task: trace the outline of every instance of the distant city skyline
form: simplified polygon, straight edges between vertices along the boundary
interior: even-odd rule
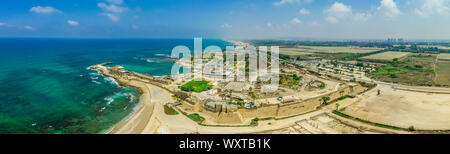
[[[308,0],[168,0],[66,0],[62,1],[58,0],[5,0],[0,7],[0,37],[78,38],[191,38],[195,37],[229,39],[284,39],[288,38],[303,39],[346,39],[350,40],[363,39],[371,39],[386,40],[390,38],[401,38],[405,40],[450,40],[450,0]]]

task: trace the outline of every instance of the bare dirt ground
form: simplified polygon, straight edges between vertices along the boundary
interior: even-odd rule
[[[373,122],[389,125],[405,128],[412,126],[416,129],[431,130],[449,130],[450,128],[450,102],[450,94],[432,94],[399,90],[395,90],[388,86],[378,86],[382,93],[379,97],[375,91],[366,94],[368,97],[355,104],[348,106],[343,112],[349,115]]]
[[[367,125],[363,123],[358,122],[350,120],[328,113],[326,115],[325,113],[313,117],[295,122],[295,124],[289,127],[283,128],[282,129],[260,132],[260,134],[384,134],[403,133],[407,132],[394,131],[390,130]]]
[[[338,90],[341,85],[339,82],[327,80],[322,79],[305,75],[303,81],[301,82],[305,81],[305,84],[301,87],[300,91],[286,90],[286,92],[282,92],[281,91],[280,96],[282,96],[286,99],[293,99],[298,100],[300,99],[305,100],[307,99],[316,97],[334,92]],[[306,90],[306,84],[317,79],[319,81],[324,82],[326,87],[322,89],[315,89],[310,91]],[[278,104],[281,102],[276,99],[279,97],[272,97],[274,98],[270,98],[258,99],[258,103],[259,102],[267,104]]]

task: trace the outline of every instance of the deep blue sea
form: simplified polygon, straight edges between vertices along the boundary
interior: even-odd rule
[[[85,133],[100,133],[108,129],[134,111],[140,95],[139,91],[133,88],[117,86],[114,81],[99,75],[94,71],[86,68],[92,65],[109,61],[116,65],[123,65],[126,69],[150,75],[164,75],[169,73],[173,63],[159,60],[168,56],[176,45],[186,45],[193,51],[194,39],[48,39],[0,38],[0,133]],[[223,48],[232,44],[221,40],[203,40],[203,48],[209,45],[216,45]]]

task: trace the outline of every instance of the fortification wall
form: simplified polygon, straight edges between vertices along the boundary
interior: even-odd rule
[[[240,124],[244,121],[243,120],[239,114],[241,113],[237,112],[231,112],[225,113],[223,112],[217,116],[212,120],[215,120],[213,121],[217,123],[230,124]]]
[[[238,109],[238,111],[242,116],[244,118],[253,118],[257,117],[261,118],[268,117],[273,117],[277,115],[278,107],[278,105],[267,105],[269,106],[265,106],[255,109]]]
[[[305,113],[313,110],[320,106],[321,102],[319,99],[320,98],[314,98],[310,99],[296,103],[288,104],[280,106],[280,107],[278,110],[278,115],[275,116],[279,117],[282,117],[299,114]]]
[[[256,109],[238,109],[237,112],[223,112],[220,114],[211,112],[210,114],[213,118],[212,120],[216,123],[236,124],[241,123],[245,119],[259,117],[257,118],[276,117],[284,117],[289,116],[296,115],[309,112],[318,108],[323,102],[321,99],[324,97],[330,97],[330,101],[335,100],[343,96],[348,95],[354,93],[358,94],[366,90],[367,88],[360,86],[362,85],[353,86],[353,90],[348,86],[331,93],[317,97],[304,100],[289,104],[271,105],[264,106]]]
[[[284,105],[280,105],[280,107],[278,110],[278,117],[282,117],[295,115],[305,113],[314,110],[322,104],[323,102],[321,99],[324,97],[330,97],[330,101],[335,100],[343,96],[348,95],[352,93],[351,88],[347,86],[332,93],[325,95],[309,99],[295,103],[288,104]],[[366,88],[361,86],[362,85],[358,85],[353,87],[353,92],[357,94],[362,92],[367,89]]]

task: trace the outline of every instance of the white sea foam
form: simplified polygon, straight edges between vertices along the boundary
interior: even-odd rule
[[[103,99],[105,100],[107,105],[109,105],[113,102],[114,102],[115,99],[121,97],[125,97],[123,96],[127,97],[128,100],[129,98],[129,102],[133,102],[135,100],[135,96],[127,92],[118,92],[111,96],[109,96]]]
[[[104,79],[110,83],[115,85],[119,87],[121,87],[117,81],[113,78],[109,77],[105,77]]]
[[[158,63],[162,61],[158,58],[147,58],[146,61],[150,63],[152,63],[153,62],[154,63]]]
[[[105,104],[110,105],[114,100],[114,98],[112,97],[107,97],[103,99],[106,101],[108,102]]]
[[[99,111],[101,112],[105,110],[106,108],[107,107],[102,107]]]
[[[166,57],[170,57],[170,55],[168,54],[153,54],[156,56]]]
[[[102,84],[102,83],[94,80],[90,81],[96,84]]]
[[[99,76],[101,74],[97,73],[89,73],[90,75],[95,76]]]

